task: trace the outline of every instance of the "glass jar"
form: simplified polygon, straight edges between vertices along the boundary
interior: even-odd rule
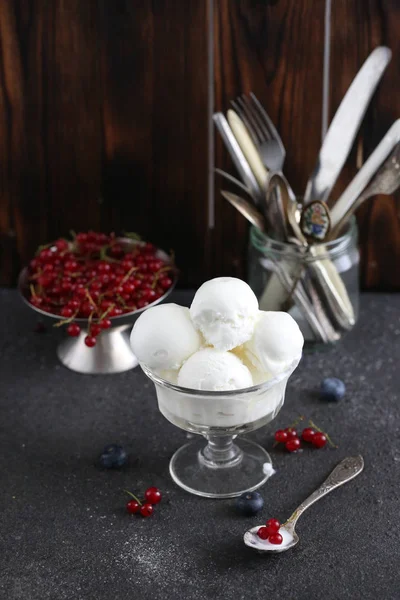
[[[258,298],[261,310],[285,310],[297,321],[306,341],[313,344],[335,342],[354,326],[358,316],[359,298],[359,253],[357,244],[358,236],[356,221],[353,216],[345,233],[340,237],[332,241],[306,246],[289,242],[276,241],[253,226],[250,232],[248,274],[248,282]]]

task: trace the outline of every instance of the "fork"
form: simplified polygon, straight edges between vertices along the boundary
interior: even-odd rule
[[[231,103],[244,122],[254,143],[256,146],[264,166],[268,169],[270,178],[276,173],[280,175],[292,201],[295,201],[296,197],[288,181],[282,171],[286,156],[286,151],[281,138],[271,119],[255,95],[251,91],[250,96],[251,100],[244,94]]]
[[[286,156],[286,152],[282,141],[273,123],[263,107],[254,94],[250,93],[251,101],[247,96],[243,95],[231,102],[232,105],[244,122],[253,140],[259,151],[260,156],[264,165],[268,170],[282,172],[283,167]]]

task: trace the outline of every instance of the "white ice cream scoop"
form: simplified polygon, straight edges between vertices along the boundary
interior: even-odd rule
[[[303,336],[295,320],[287,312],[273,311],[260,311],[259,315],[252,338],[245,343],[242,350],[246,356],[248,361],[259,371],[263,372],[267,372],[274,376],[285,370],[294,359],[301,356],[304,340]]]
[[[207,281],[198,289],[190,308],[190,315],[195,326],[203,335],[206,342],[219,350],[228,351],[244,343],[252,337],[258,312],[258,301],[250,287],[243,281],[236,278],[222,277]]]
[[[130,338],[132,350],[140,362],[145,364],[152,370],[178,369],[182,364],[186,360],[200,348],[202,342],[201,337],[194,327],[190,319],[189,309],[175,304],[171,303],[154,306],[143,312],[134,325]]]
[[[238,357],[229,352],[218,350],[214,348],[204,348],[195,353],[187,360],[179,371],[178,380],[178,385],[182,387],[201,390],[220,391],[243,389],[253,386],[253,382],[251,374],[249,370],[241,361]]]

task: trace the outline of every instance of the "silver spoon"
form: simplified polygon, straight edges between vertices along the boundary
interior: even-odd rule
[[[221,190],[222,196],[231,204],[253,225],[258,229],[263,232],[265,232],[265,224],[263,216],[252,204],[244,199],[233,193],[227,191]]]
[[[380,194],[389,195],[395,192],[400,185],[400,144],[397,144],[393,151],[380,167],[371,181],[365,189],[351,205],[330,233],[329,238],[334,239],[338,237],[351,216],[359,207],[364,201],[373,196]]]
[[[364,467],[364,461],[361,455],[354,457],[347,457],[337,465],[323,484],[300,505],[286,522],[279,530],[283,538],[283,544],[275,546],[260,539],[257,534],[260,525],[248,530],[244,535],[244,543],[248,546],[261,552],[279,553],[287,550],[293,547],[300,541],[295,529],[296,524],[299,518],[311,505],[338,487],[346,483],[361,473]]]
[[[288,238],[287,222],[290,225],[295,236],[302,244],[307,245],[307,242],[299,226],[300,218],[300,213],[295,195],[290,186],[285,176],[279,172],[271,172],[269,176],[266,198],[267,211],[267,215],[272,222],[271,224],[274,229],[278,228],[279,231]]]

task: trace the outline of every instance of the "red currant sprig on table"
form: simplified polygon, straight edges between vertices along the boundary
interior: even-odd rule
[[[30,304],[46,312],[60,316],[61,320],[55,326],[67,325],[67,334],[76,338],[81,332],[80,326],[74,320],[78,318],[89,319],[89,330],[84,343],[89,347],[95,346],[98,335],[103,331],[111,327],[111,318],[143,308],[162,297],[173,284],[174,266],[159,258],[157,248],[150,243],[138,242],[126,249],[114,234],[107,235],[90,231],[76,234],[71,242],[61,239],[39,249],[29,266]]]
[[[269,541],[271,544],[278,545],[282,544],[283,539],[282,536],[279,532],[280,526],[281,528],[280,522],[276,519],[269,519],[266,523],[266,525],[259,528],[257,532],[258,537],[265,541]]]
[[[131,514],[141,514],[141,516],[146,517],[151,516],[154,510],[153,506],[161,501],[162,495],[159,489],[155,487],[149,487],[145,492],[144,496],[144,500],[142,501],[128,490],[123,490],[133,498],[127,502],[126,507],[127,511]]]
[[[315,448],[323,448],[328,442],[333,447],[337,447],[333,443],[328,434],[319,429],[310,419],[309,423],[309,427],[304,428],[300,437],[294,426],[296,424],[305,417],[301,417],[292,426],[285,429],[277,430],[274,435],[276,444],[283,443],[287,451],[291,453],[298,451],[301,447],[303,442],[311,443]]]

